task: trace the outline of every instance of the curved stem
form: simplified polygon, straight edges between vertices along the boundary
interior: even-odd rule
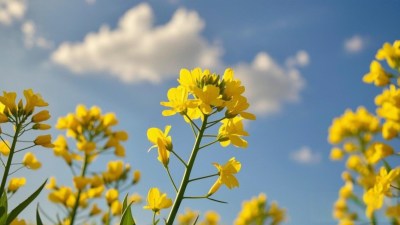
[[[186,168],[176,197],[169,215],[167,220],[166,225],[173,225],[173,224],[181,203],[184,197],[184,194],[187,186],[189,182],[191,172],[199,149],[204,132],[206,129],[207,122],[208,116],[206,115],[205,114],[204,119],[201,128],[200,128],[194,145],[192,151],[188,164]]]
[[[182,163],[186,168],[187,166],[187,165],[185,161],[178,155],[177,154],[175,151],[171,150],[170,152],[172,152]]]

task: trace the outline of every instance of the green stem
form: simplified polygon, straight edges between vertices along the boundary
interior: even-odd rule
[[[10,150],[10,154],[9,154],[7,162],[3,176],[0,188],[1,194],[0,194],[1,196],[4,192],[5,186],[9,172],[11,166],[14,153],[19,133],[21,128],[21,124],[16,124],[15,134],[14,135],[12,144]]]
[[[70,225],[73,225],[76,217],[78,206],[79,208],[79,203],[81,195],[81,190],[78,190],[78,192],[75,203],[73,209],[71,213],[71,216]],[[88,163],[88,156],[85,152],[84,161],[83,167],[81,173],[81,177],[85,177],[87,167]]]
[[[153,218],[152,222],[153,220],[153,225],[156,225],[156,219],[155,221],[156,216],[156,212],[153,212]]]
[[[182,163],[186,168],[187,166],[186,162],[175,152],[176,151],[171,150],[171,151]]]
[[[207,147],[220,141],[218,139],[214,141],[204,145],[198,148],[201,149]]]
[[[183,177],[176,197],[169,215],[167,220],[166,225],[173,225],[173,224],[181,203],[184,197],[184,194],[186,189],[189,182],[191,172],[199,149],[204,132],[206,128],[208,116],[206,115],[205,114],[204,119],[201,128],[200,128],[194,145],[192,151],[190,158]]]

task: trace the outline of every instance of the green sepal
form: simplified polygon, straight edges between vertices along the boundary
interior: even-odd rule
[[[131,208],[132,202],[128,204],[127,205],[127,201],[128,195],[126,195],[123,202],[123,209],[122,207],[123,213],[121,219],[120,225],[136,225],[136,224],[131,212]]]
[[[39,209],[39,204],[37,205],[36,214],[36,225],[43,225],[43,223],[40,216]]]
[[[7,220],[7,207],[8,209],[7,195],[5,191],[4,191],[2,195],[1,194],[0,203],[0,224],[5,224]]]
[[[33,200],[38,196],[44,187],[47,181],[47,178],[42,185],[33,193],[25,200],[12,210],[8,215],[6,223],[7,225],[11,223]]]

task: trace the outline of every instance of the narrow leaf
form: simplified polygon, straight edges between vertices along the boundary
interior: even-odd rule
[[[39,208],[39,204],[37,205],[36,216],[36,224],[39,225],[43,225],[42,221],[40,217]]]
[[[1,194],[0,203],[0,224],[5,224],[7,220],[7,211],[8,205],[7,200],[7,196],[6,192],[3,192],[2,196]]]
[[[6,224],[8,225],[9,224],[27,207],[40,193],[44,187],[47,181],[47,178],[42,185],[31,195],[25,200],[12,210],[9,214],[7,218]]]
[[[126,196],[123,203],[123,212],[121,220],[120,225],[136,225],[136,224],[131,212],[131,208],[132,202],[127,205],[127,196]]]

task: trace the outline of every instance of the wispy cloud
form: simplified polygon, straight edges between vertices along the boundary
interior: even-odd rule
[[[23,0],[3,0],[1,1],[0,2],[0,24],[6,25],[10,25],[16,20],[20,20],[24,17],[27,7],[26,2]]]
[[[344,45],[344,49],[349,53],[357,53],[363,50],[365,47],[366,42],[365,39],[358,35],[354,35],[354,36],[350,38],[345,40]]]
[[[52,42],[41,36],[37,33],[37,31],[36,26],[34,22],[30,20],[28,20],[23,23],[21,27],[22,35],[23,33],[24,43],[25,47],[30,48],[37,47],[41,48],[48,49],[52,48],[53,44]]]
[[[304,50],[301,57],[288,57],[291,58],[296,59],[296,63],[288,67],[279,65],[267,52],[259,52],[250,64],[246,63],[240,63],[234,67],[236,72],[246,86],[246,91],[251,103],[253,111],[262,115],[276,112],[280,110],[283,103],[298,101],[300,98],[300,91],[304,88],[305,82],[296,66],[300,64],[304,66],[309,63],[309,59],[308,55]],[[301,58],[300,63],[297,62],[297,58]],[[306,59],[302,58],[305,54]]]
[[[304,146],[299,149],[290,153],[290,159],[298,163],[303,164],[317,164],[321,162],[321,157],[320,153],[316,152],[314,152],[308,147],[306,146]]]
[[[102,26],[98,32],[87,34],[82,43],[62,43],[50,57],[54,62],[67,68],[78,74],[98,72],[107,72],[126,82],[136,82],[143,81],[158,82],[168,77],[175,76],[177,71],[183,67],[191,68],[197,66],[213,68],[220,65],[220,57],[222,53],[220,47],[210,43],[206,40],[200,34],[204,27],[204,22],[196,12],[178,8],[169,22],[160,26],[153,26],[154,16],[149,4],[143,3],[125,13],[119,21],[117,29],[112,30],[107,26]]]

